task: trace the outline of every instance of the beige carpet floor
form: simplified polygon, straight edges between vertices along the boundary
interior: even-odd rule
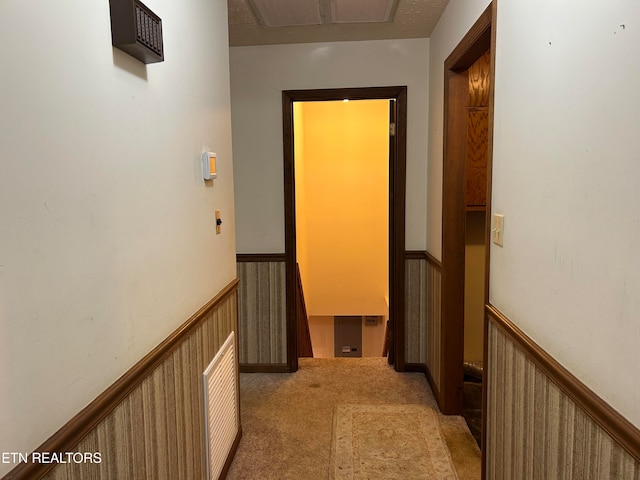
[[[433,408],[437,413],[437,406],[423,373],[398,373],[388,366],[384,358],[345,359],[300,359],[299,371],[292,374],[241,374],[240,382],[241,400],[241,417],[243,436],[228,475],[229,480],[277,479],[306,480],[329,480],[330,474],[334,415],[339,405],[421,405]],[[444,416],[438,414],[437,418],[456,473],[460,480],[480,480],[480,452],[462,417]]]

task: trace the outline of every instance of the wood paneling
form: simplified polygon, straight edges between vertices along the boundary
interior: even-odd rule
[[[405,255],[406,260],[405,275],[406,333],[405,344],[407,356],[406,371],[419,371],[425,373],[436,398],[439,398],[441,342],[441,263],[426,251],[407,251]]]
[[[416,258],[415,252],[407,252],[405,262],[405,358],[407,363],[417,363],[426,364],[427,338],[427,288],[426,281],[427,263],[425,254],[420,258]]]
[[[487,391],[485,469],[486,478],[493,480],[518,478],[537,479],[571,479],[616,480],[621,479],[638,480],[640,476],[640,431],[622,417],[567,371],[493,307],[488,307],[488,355],[485,373]]]
[[[285,262],[281,260],[267,261],[263,258],[259,257],[253,262],[245,254],[242,262],[238,262],[237,268],[240,285],[238,290],[239,300],[238,322],[239,350],[240,364],[265,364],[270,365],[287,363],[287,325],[285,291]]]
[[[441,263],[426,251],[407,251],[405,255],[406,260],[405,274],[406,334],[405,343],[407,358],[406,371],[419,371],[425,373],[435,396],[439,402],[440,393],[441,361],[442,350],[441,343],[441,324],[442,320],[441,309]]]
[[[490,50],[487,50],[474,64],[470,66],[468,70],[469,86],[469,94],[468,107],[487,107],[489,104],[490,82]]]
[[[186,479],[202,478],[206,476],[202,385],[202,372],[237,325],[237,293],[235,281],[128,372],[111,387],[40,447],[36,451],[83,452],[100,452],[102,461],[98,463],[22,464],[7,475],[7,479],[38,479],[61,480],[123,478]],[[68,435],[79,425],[89,425],[82,434]]]
[[[285,364],[269,364],[264,363],[260,364],[240,364],[240,371],[243,373],[285,373],[289,372],[289,367]]]
[[[490,90],[491,83],[490,68],[491,51],[487,50],[467,71],[468,81],[467,131],[465,183],[467,209],[477,209],[486,207],[488,144],[489,110]]]
[[[442,320],[441,311],[441,299],[442,295],[441,286],[441,267],[438,261],[430,255],[427,265],[426,285],[427,287],[427,314],[426,319],[427,323],[426,328],[427,341],[426,354],[426,363],[429,381],[436,398],[440,402],[439,398],[440,394],[441,362],[441,324]]]
[[[486,203],[487,175],[488,129],[488,107],[477,107],[475,108],[469,108],[467,114],[467,132],[466,165],[465,177],[466,185],[466,203],[467,207],[484,207]]]

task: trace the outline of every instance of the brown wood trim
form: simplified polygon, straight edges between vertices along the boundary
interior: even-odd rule
[[[440,392],[429,368],[427,367],[425,370],[425,374],[427,378],[427,380],[431,388],[433,394],[437,403],[440,404]]]
[[[426,252],[427,254],[427,261],[436,269],[441,272],[442,270],[442,263],[436,258],[428,252]]]
[[[297,101],[323,101],[348,99],[388,99],[396,101],[397,109],[395,144],[396,151],[390,153],[390,200],[389,219],[390,237],[389,248],[390,270],[393,274],[389,280],[390,300],[390,312],[394,322],[393,335],[393,358],[396,370],[403,371],[405,362],[404,341],[404,288],[406,174],[407,100],[407,86],[384,86],[380,87],[348,88],[309,90],[288,90],[282,92],[284,188],[286,279],[287,333],[287,363],[290,371],[296,371],[298,367],[297,327],[295,303],[296,278],[295,177],[293,135],[293,103]],[[392,162],[391,157],[396,154]]]
[[[442,240],[442,271],[441,312],[442,316],[441,337],[441,401],[440,408],[443,413],[457,415],[462,413],[463,350],[464,339],[465,223],[465,194],[464,187],[466,136],[466,105],[468,98],[468,82],[466,73],[457,74],[450,70],[445,70],[445,147],[443,163]],[[465,112],[464,118],[460,112]]]
[[[531,361],[539,368],[593,420],[629,453],[636,461],[640,461],[640,430],[632,424],[611,406],[603,400],[524,333],[510,320],[493,305],[487,304],[485,308],[488,317],[510,340]]]
[[[465,210],[468,212],[486,212],[487,208],[486,205],[481,205],[483,206],[466,206]]]
[[[410,363],[405,363],[405,371],[408,372],[414,372],[425,373],[426,375],[426,370],[427,368],[425,364],[421,363],[416,363],[408,362]]]
[[[251,263],[249,262],[258,263],[284,262],[286,258],[284,253],[257,253],[253,254],[236,254],[236,261],[239,263]]]
[[[231,294],[236,291],[239,279],[235,278],[212,299],[195,313],[184,323],[88,405],[76,415],[34,451],[41,452],[61,452],[70,451],[111,412],[163,362],[204,319],[207,313]],[[30,480],[42,477],[57,464],[53,463],[21,463],[4,476],[2,480]]]
[[[240,364],[239,369],[241,373],[286,373],[291,372],[286,364],[275,364],[271,363],[267,364]]]
[[[405,260],[406,188],[406,155],[407,133],[407,87],[396,87],[395,99],[396,107],[396,134],[393,138],[396,150],[394,155],[390,156],[390,172],[393,171],[389,194],[390,236],[390,260],[395,262],[393,278],[389,279],[389,287],[394,291],[391,309],[394,341],[394,366],[397,371],[404,371],[406,358],[405,347]]]
[[[427,255],[429,254],[425,251],[419,250],[410,250],[412,251],[407,250],[406,252],[405,250],[405,259],[410,260],[427,260]]]
[[[282,92],[295,101],[329,101],[346,99],[355,100],[388,99],[396,98],[401,88],[406,90],[406,87],[394,86],[382,86],[380,87],[361,87],[328,89],[298,90],[289,90]]]
[[[490,28],[493,16],[491,3],[485,10],[452,52],[447,58],[444,63],[445,70],[451,70],[455,72],[462,72],[466,70],[480,57],[490,48],[492,33]]]
[[[464,325],[465,237],[466,203],[465,180],[466,158],[467,110],[469,95],[467,69],[491,47],[492,31],[492,4],[490,4],[444,62],[444,133],[442,225],[442,282],[441,303],[442,323],[440,343],[441,347],[440,410],[446,414],[458,414],[462,413]],[[490,78],[490,89],[494,88],[494,78]]]
[[[442,266],[441,262],[427,251],[425,250],[409,250],[405,252],[405,259],[424,259],[436,269],[441,272]]]
[[[497,16],[498,0],[493,0],[492,4],[490,61],[489,72],[490,78],[489,97],[488,141],[487,164],[487,174],[485,225],[485,264],[484,297],[485,305],[489,304],[490,268],[491,236],[492,220],[491,216],[492,192],[493,148],[494,124],[495,75]],[[486,479],[487,433],[487,408],[488,396],[487,381],[482,384],[482,394],[481,445],[481,480]],[[483,324],[483,364],[488,365],[488,319],[486,315]]]
[[[293,141],[294,132],[293,117],[293,103],[296,97],[283,90],[282,94],[283,124],[283,155],[284,177],[284,202],[285,224],[285,293],[286,315],[286,342],[287,354],[286,354],[288,370],[294,372],[298,370],[298,358],[296,304],[296,274],[297,258],[295,194],[295,149]]]

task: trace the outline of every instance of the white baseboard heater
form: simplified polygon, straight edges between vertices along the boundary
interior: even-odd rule
[[[238,396],[236,379],[235,338],[232,332],[203,374],[204,390],[205,428],[207,459],[207,479],[212,480],[219,479],[239,430]]]

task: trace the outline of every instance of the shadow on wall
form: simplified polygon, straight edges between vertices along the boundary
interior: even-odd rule
[[[147,82],[147,66],[143,63],[119,49],[115,47],[112,48],[113,58],[113,64],[117,67]]]

